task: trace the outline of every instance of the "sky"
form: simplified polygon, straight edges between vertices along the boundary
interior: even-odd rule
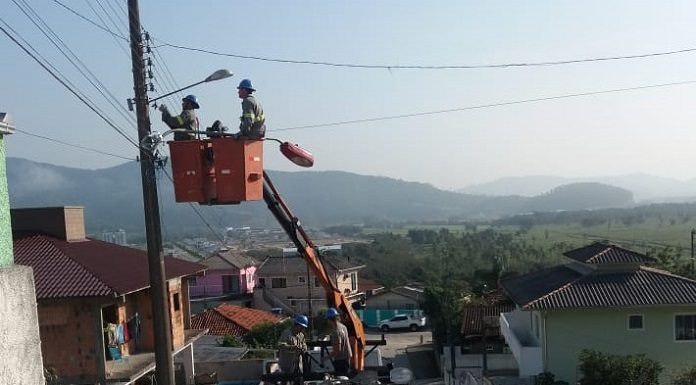
[[[696,177],[696,83],[472,109],[466,107],[696,80],[696,51],[642,58],[555,65],[495,68],[437,69],[362,68],[288,63],[219,56],[162,46],[154,54],[156,95],[199,81],[221,67],[236,74],[231,78],[190,89],[201,101],[200,117],[204,126],[218,119],[235,128],[241,110],[235,87],[242,78],[252,78],[267,119],[267,136],[297,143],[315,154],[315,170],[338,170],[429,183],[443,189],[456,189],[506,176],[545,175],[580,177],[645,173],[684,180]],[[143,1],[139,4],[143,27],[159,42],[239,55],[273,59],[384,66],[455,66],[547,62],[647,54],[696,48],[696,2],[690,1],[379,1]],[[68,11],[56,1],[0,0],[1,18],[94,102],[115,123],[135,139],[134,113],[121,111],[133,90],[130,58],[125,43]],[[0,32],[0,110],[12,114],[16,129],[131,158],[137,156],[137,149],[80,102],[9,39]],[[64,166],[96,169],[124,163],[123,159],[71,148],[18,132],[5,139],[7,155]],[[118,109],[112,107],[51,44],[19,9],[27,4],[43,19],[119,102]],[[126,35],[126,0],[59,0],[74,11],[120,35]],[[301,171],[279,155],[271,141],[266,146],[265,168],[276,170]],[[298,129],[293,127],[456,109],[464,110],[379,121]],[[152,130],[166,131],[155,110],[151,110]],[[176,98],[164,100],[176,112],[181,106]]]

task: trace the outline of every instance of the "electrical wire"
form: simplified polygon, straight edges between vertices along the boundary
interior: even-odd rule
[[[0,30],[7,36],[46,71],[91,110],[94,112],[112,128],[137,148],[139,148],[139,144],[130,137],[121,129],[117,126],[96,107],[91,104],[65,81],[58,76],[54,71],[45,64],[35,55],[12,35],[4,27],[0,26]],[[0,17],[0,21],[10,29],[9,25]],[[33,51],[35,49],[31,47]]]
[[[222,52],[162,42],[161,46],[219,56],[278,63],[322,66],[355,68],[366,69],[382,69],[393,70],[397,69],[438,70],[465,69],[482,69],[526,67],[553,66],[584,63],[646,58],[679,54],[696,51],[696,48],[689,48],[678,50],[641,54],[566,60],[523,63],[486,64],[474,65],[382,65],[326,62],[322,61],[298,60],[286,59],[244,55]]]
[[[345,63],[322,61],[300,60],[236,54],[217,51],[169,43],[159,39],[161,44],[155,47],[167,47],[219,56],[231,57],[242,59],[281,63],[291,64],[370,69],[385,69],[389,70],[402,69],[433,70],[462,69],[482,69],[528,67],[551,66],[586,63],[637,59],[682,54],[696,51],[696,48],[688,48],[676,50],[664,51],[631,55],[622,55],[564,60],[535,62],[503,63],[469,65],[388,65]],[[102,27],[75,11],[58,0],[52,0],[77,16],[101,29],[122,39],[128,40],[124,37],[116,34]]]
[[[32,133],[19,129],[15,128],[14,131],[25,135],[38,138],[63,145],[88,151],[121,159],[129,161],[135,161],[135,158],[129,158],[121,155],[115,154],[97,149],[81,145],[74,144],[57,139],[37,134]]]
[[[696,83],[696,80],[685,81],[659,84],[604,90],[552,96],[520,100],[516,101],[493,103],[439,110],[406,114],[379,117],[332,122],[308,125],[290,127],[268,130],[270,132],[275,132],[315,128],[345,125],[372,122],[399,119],[456,112],[497,107],[520,104],[571,98],[594,95],[613,93],[655,88],[691,84]]]
[[[107,24],[103,18],[99,14],[95,8],[91,5],[91,0],[84,0],[88,6],[97,17],[103,25],[99,27],[109,32],[112,36],[118,45],[128,58],[130,55],[129,49],[127,49],[123,42],[122,42],[116,38],[123,36],[112,32],[107,26]],[[129,39],[123,38],[124,40],[129,41]],[[97,23],[92,23],[95,24]]]

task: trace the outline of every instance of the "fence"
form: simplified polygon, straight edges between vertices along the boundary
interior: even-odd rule
[[[377,327],[381,321],[389,319],[398,314],[403,314],[420,317],[424,316],[423,311],[419,309],[364,309],[360,310],[357,310],[358,315],[364,324],[370,327]]]

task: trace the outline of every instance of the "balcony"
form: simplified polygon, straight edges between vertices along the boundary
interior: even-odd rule
[[[501,313],[500,318],[500,329],[518,364],[520,377],[526,377],[536,375],[543,372],[542,350],[538,343],[531,338],[527,329],[523,322],[517,322],[514,311],[511,313]]]

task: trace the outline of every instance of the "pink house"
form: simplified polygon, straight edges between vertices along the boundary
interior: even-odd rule
[[[254,288],[257,263],[254,259],[229,250],[224,249],[199,262],[201,264],[207,267],[206,276],[189,277],[189,288],[191,297],[214,297],[240,295],[252,293]]]

